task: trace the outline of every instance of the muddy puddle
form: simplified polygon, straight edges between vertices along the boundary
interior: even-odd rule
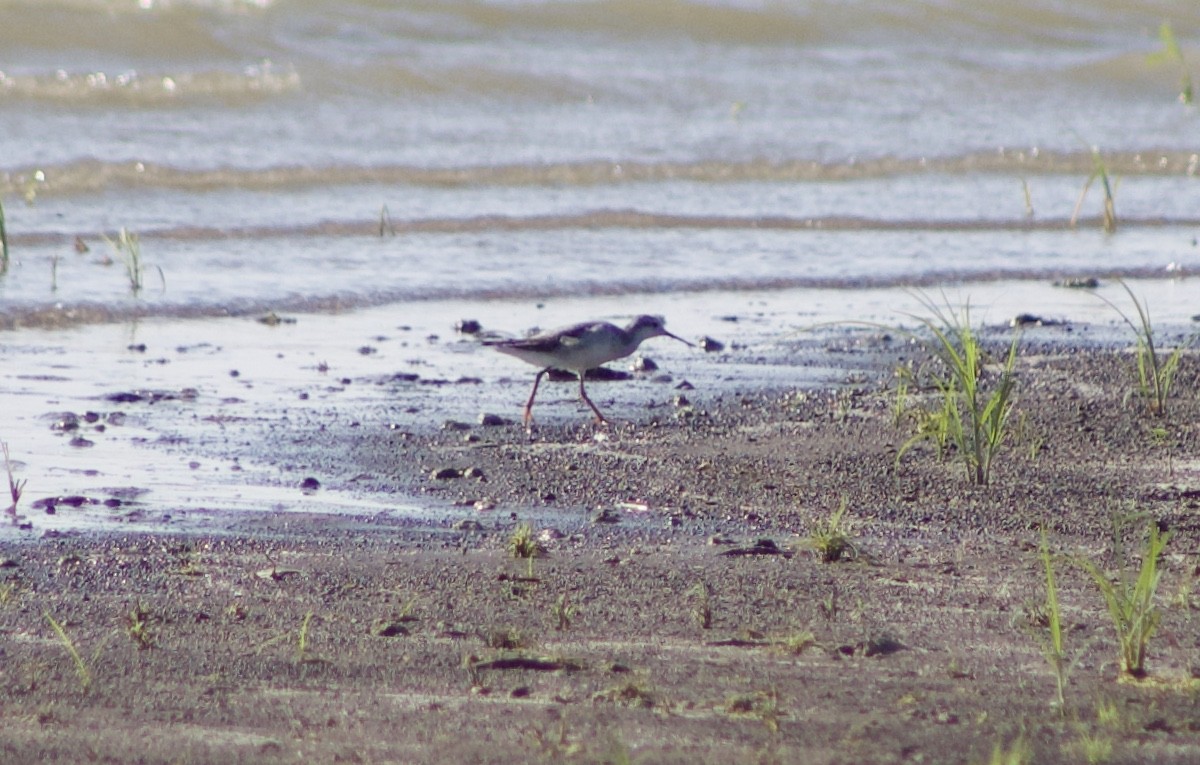
[[[392,435],[450,427],[479,428],[483,416],[515,429],[536,369],[481,347],[475,337],[455,331],[461,320],[476,320],[485,331],[513,334],[592,317],[623,318],[642,311],[665,314],[670,329],[693,341],[710,338],[709,352],[665,341],[646,342],[641,351],[658,365],[653,372],[629,372],[629,361],[610,364],[627,379],[588,384],[594,399],[617,420],[633,421],[682,397],[699,406],[738,391],[819,387],[853,382],[885,354],[904,357],[904,338],[879,328],[842,322],[903,323],[921,308],[914,294],[894,289],[655,295],[653,306],[638,298],[574,298],[543,303],[430,301],[336,314],[288,314],[273,322],[260,318],[154,319],[51,330],[18,330],[4,335],[0,392],[0,439],[9,445],[14,479],[25,484],[16,518],[11,516],[3,534],[21,536],[112,530],[229,531],[244,529],[252,516],[375,518],[440,528],[462,519],[464,512],[434,498],[395,495],[357,481],[352,456],[323,461],[320,470],[307,470],[303,446],[314,432]],[[1029,312],[1047,320],[1024,330],[1027,343],[1121,342],[1122,331],[1111,309],[1089,291],[1057,289],[1047,284],[997,283],[946,290],[950,301],[971,300],[974,319],[1002,336],[1012,316]],[[1188,284],[1177,279],[1138,283],[1164,327],[1190,328]],[[572,382],[544,384],[535,411],[537,422],[551,425],[587,420]]]

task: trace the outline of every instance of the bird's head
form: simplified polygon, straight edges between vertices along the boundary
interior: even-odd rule
[[[673,334],[665,329],[665,321],[661,316],[647,315],[642,315],[635,318],[627,328],[627,332],[639,343],[652,337],[665,336],[679,341],[689,346],[693,344]]]

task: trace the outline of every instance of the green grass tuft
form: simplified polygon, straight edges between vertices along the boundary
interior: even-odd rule
[[[1060,606],[1058,598],[1058,592],[1047,534],[1043,526],[1040,531],[1040,544],[1039,555],[1045,573],[1046,597],[1044,608],[1046,634],[1035,633],[1042,645],[1043,654],[1055,674],[1056,682],[1056,705],[1061,715],[1066,713],[1066,705],[1065,694],[1069,670],[1073,663],[1069,659],[1065,649]]]
[[[1082,188],[1073,211],[1069,224],[1072,229],[1076,228],[1081,207],[1092,185],[1096,180],[1100,180],[1104,190],[1102,225],[1104,232],[1110,234],[1115,233],[1117,225],[1117,219],[1115,211],[1115,184],[1110,178],[1109,172],[1098,147],[1090,147],[1092,162],[1092,170]]]
[[[1169,22],[1164,22],[1159,27],[1158,36],[1163,48],[1149,56],[1150,62],[1154,64],[1172,63],[1177,65],[1180,70],[1180,79],[1178,100],[1187,106],[1194,102],[1194,90],[1191,74],[1185,57]]]
[[[47,612],[44,613],[45,618],[52,628],[73,661],[81,688],[85,693],[90,689],[93,679],[91,670],[79,652],[75,644],[62,625]]]
[[[852,540],[850,523],[846,519],[848,500],[843,497],[838,508],[828,519],[815,521],[810,530],[808,537],[804,539],[804,545],[814,550],[823,562],[830,563],[845,559],[852,560],[857,558],[858,551]]]
[[[1156,631],[1161,619],[1161,611],[1155,603],[1155,597],[1162,574],[1159,563],[1162,552],[1172,535],[1168,532],[1161,532],[1152,518],[1147,524],[1148,531],[1141,553],[1141,562],[1135,577],[1132,573],[1132,567],[1126,558],[1122,541],[1123,528],[1130,520],[1114,522],[1114,551],[1118,565],[1116,578],[1111,578],[1089,559],[1081,559],[1077,562],[1092,578],[1103,596],[1117,635],[1121,672],[1130,677],[1141,678],[1146,675],[1145,660],[1149,641]]]
[[[941,405],[931,413],[918,432],[902,445],[896,456],[897,465],[906,452],[918,442],[932,440],[942,449],[947,442],[952,443],[964,465],[969,480],[978,485],[988,485],[996,456],[1008,435],[1008,422],[1014,406],[1015,378],[1014,370],[1020,335],[1015,331],[1004,360],[988,388],[989,375],[985,374],[985,353],[971,324],[969,302],[956,312],[947,301],[944,308],[927,297],[918,296],[930,315],[913,317],[924,326],[932,337],[924,341],[929,351],[944,366],[944,374],[934,380],[941,395]]]
[[[527,574],[529,578],[533,578],[534,570],[534,560],[544,555],[546,551],[545,546],[537,539],[533,528],[529,523],[523,522],[515,528],[507,543],[507,550],[513,557],[527,560]]]
[[[0,200],[0,277],[7,273],[10,262],[10,254],[4,209],[2,200]]]
[[[1138,393],[1148,400],[1151,413],[1161,417],[1166,417],[1168,399],[1184,352],[1195,343],[1200,333],[1191,334],[1169,354],[1164,354],[1157,344],[1153,326],[1150,319],[1148,302],[1140,301],[1126,282],[1118,280],[1134,305],[1138,319],[1136,323],[1117,305],[1103,296],[1098,297],[1114,309],[1135,335],[1136,343],[1135,351],[1138,374]]]

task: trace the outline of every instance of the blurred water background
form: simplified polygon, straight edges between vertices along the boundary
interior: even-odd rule
[[[12,263],[0,283],[0,319],[6,326],[120,319],[131,315],[206,316],[276,308],[296,310],[406,303],[433,298],[482,299],[712,290],[941,284],[949,280],[1041,279],[1083,273],[1151,276],[1198,265],[1200,116],[1177,98],[1190,67],[1200,67],[1200,6],[1193,2],[934,1],[570,0],[0,0],[0,195],[6,211]],[[1111,177],[1119,223],[1116,234],[1102,232],[1103,184],[1094,181],[1071,231],[1073,209],[1098,159]],[[122,227],[138,236],[145,286],[135,295],[114,243]],[[1167,56],[1160,30],[1167,23],[1182,57]]]

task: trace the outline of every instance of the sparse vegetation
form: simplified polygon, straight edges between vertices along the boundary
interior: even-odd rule
[[[4,460],[11,503],[7,510],[10,515],[16,515],[18,505],[24,489],[27,479],[16,480],[13,473],[9,447],[7,442],[0,442],[0,454],[2,454]]]
[[[536,537],[533,527],[528,523],[522,522],[515,528],[507,543],[507,549],[514,558],[527,560],[527,576],[532,579],[534,575],[534,563],[535,559],[545,554],[545,547]]]
[[[154,647],[156,642],[151,626],[153,618],[147,606],[140,601],[128,613],[128,623],[126,629],[127,634],[139,650],[146,650]]]
[[[1162,417],[1167,415],[1168,399],[1184,352],[1195,343],[1199,334],[1193,334],[1181,343],[1169,354],[1164,354],[1157,344],[1154,330],[1150,317],[1148,303],[1140,301],[1126,282],[1118,280],[1134,305],[1138,319],[1136,323],[1117,305],[1103,296],[1099,297],[1114,309],[1136,337],[1135,355],[1138,374],[1138,393],[1149,401],[1149,407],[1152,414]]]
[[[1033,762],[1032,752],[1028,744],[1023,737],[1018,737],[1006,747],[998,742],[994,745],[990,758],[986,761],[986,765],[1027,765]]]
[[[804,544],[816,552],[821,561],[829,563],[844,559],[853,559],[857,557],[858,551],[851,539],[851,525],[846,519],[848,500],[843,497],[837,510],[827,519],[814,521]]]
[[[1072,213],[1069,225],[1072,229],[1076,228],[1080,211],[1088,192],[1095,181],[1100,179],[1104,192],[1102,219],[1102,226],[1104,231],[1109,234],[1115,233],[1117,225],[1114,194],[1115,190],[1115,184],[1110,178],[1107,167],[1098,147],[1091,147],[1092,169],[1082,188]]]
[[[92,673],[90,668],[83,658],[74,642],[60,622],[54,619],[50,613],[46,612],[44,616],[66,650],[74,665],[81,688],[85,693],[89,690],[92,684]]]
[[[799,655],[809,648],[814,647],[819,645],[815,635],[811,630],[799,630],[790,633],[782,638],[775,641],[775,645],[780,649],[788,653],[795,655]]]
[[[5,216],[3,203],[0,199],[0,277],[7,273],[10,262],[10,255]]]
[[[295,660],[297,664],[303,664],[312,661],[313,659],[309,652],[309,640],[310,630],[314,614],[312,610],[306,612],[297,636],[297,642],[295,656]]]
[[[1152,63],[1159,64],[1176,64],[1180,71],[1180,79],[1178,99],[1182,104],[1189,105],[1194,102],[1194,91],[1190,69],[1176,38],[1170,23],[1164,21],[1159,28],[1158,36],[1162,46],[1161,50],[1151,54],[1149,58]]]
[[[570,628],[572,622],[578,610],[577,606],[570,603],[568,595],[564,593],[558,597],[552,609],[552,614],[556,620],[555,629],[558,631],[564,631]]]
[[[379,237],[381,238],[388,234],[395,237],[396,233],[395,227],[392,222],[388,208],[386,204],[381,207],[379,219]]]
[[[932,417],[933,427],[919,427],[917,433],[905,442],[897,452],[896,463],[918,442],[932,440],[941,447],[948,442],[954,445],[971,481],[978,485],[988,485],[995,458],[1008,434],[1008,421],[1014,405],[1015,364],[1020,335],[1015,330],[1004,360],[995,376],[985,373],[985,355],[971,323],[969,302],[956,313],[947,301],[944,308],[922,295],[921,299],[931,316],[913,316],[931,333],[932,339],[926,341],[927,347],[945,369],[944,375],[934,379],[941,396],[941,403]]]
[[[140,240],[137,234],[130,231],[126,227],[121,227],[115,240],[104,235],[105,241],[125,266],[126,275],[132,292],[136,295],[142,290],[144,283],[145,264],[141,254]],[[155,267],[159,274],[162,285],[165,291],[165,275],[160,267]]]
[[[694,621],[703,630],[711,629],[713,618],[711,604],[710,589],[705,582],[697,582],[684,596],[692,600],[693,604],[691,613]]]
[[[1141,561],[1136,577],[1132,575],[1132,566],[1126,558],[1123,539],[1126,526],[1136,522],[1138,515],[1128,519],[1114,521],[1113,547],[1118,569],[1115,581],[1088,559],[1081,558],[1078,563],[1091,577],[1102,593],[1117,636],[1121,672],[1128,677],[1139,678],[1146,676],[1145,663],[1149,640],[1155,634],[1161,618],[1161,612],[1154,600],[1162,573],[1158,563],[1163,550],[1171,537],[1171,532],[1161,532],[1152,518],[1147,524],[1148,530],[1141,552]]]
[[[1056,705],[1061,715],[1066,713],[1065,693],[1067,682],[1067,677],[1071,663],[1065,650],[1061,615],[1052,557],[1046,532],[1044,526],[1040,532],[1040,558],[1044,568],[1046,592],[1044,611],[1046,633],[1034,632],[1042,646],[1043,654],[1055,675],[1056,681]]]
[[[659,698],[645,682],[636,679],[620,683],[593,695],[593,701],[607,702],[629,707],[654,708],[659,702]]]
[[[1063,747],[1064,753],[1076,755],[1089,765],[1102,765],[1112,758],[1114,745],[1112,738],[1102,733],[1093,733],[1084,726],[1080,726],[1075,740],[1065,743]]]
[[[771,690],[745,694],[737,694],[727,699],[725,706],[725,711],[728,715],[753,717],[762,721],[769,731],[778,733],[781,714],[779,708],[778,694],[776,688]]]

